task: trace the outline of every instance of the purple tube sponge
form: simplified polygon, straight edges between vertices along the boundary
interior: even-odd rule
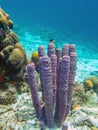
[[[56,85],[57,81],[56,83],[57,71],[57,56],[55,55],[51,55],[50,60],[51,58],[51,62],[52,72],[52,77],[53,85],[56,86],[57,84]]]
[[[58,111],[57,109],[58,116],[58,124],[60,127],[65,119],[65,116],[67,108],[68,100],[68,85],[69,79],[70,65],[70,57],[68,56],[64,56],[61,61],[60,66],[60,70],[59,81],[57,95],[58,97],[57,101],[58,99],[58,104],[57,102],[58,108],[57,107]]]
[[[38,49],[39,58],[43,56],[45,56],[45,51],[43,46],[39,46]],[[41,76],[42,74],[40,67],[40,64],[39,66],[39,70],[40,76],[40,80],[42,92],[42,98],[44,102],[44,100],[43,87],[42,80]]]
[[[65,44],[62,49],[62,56],[66,55],[67,57],[69,54],[69,44]]]
[[[47,120],[47,125],[49,128],[53,128],[54,127],[54,123],[53,110],[53,95],[52,80],[52,75],[51,62],[49,57],[45,56],[43,58],[42,56],[39,60],[39,63],[42,74],[41,76],[42,76],[43,91],[44,95],[45,108],[45,112]]]
[[[69,56],[71,52],[76,52],[76,45],[74,44],[70,44],[69,49]]]
[[[67,123],[63,123],[62,126],[62,130],[68,130],[68,124]]]
[[[35,67],[34,63],[29,63],[27,66],[28,76],[28,80],[31,92],[31,96],[32,96],[33,103],[35,110],[37,118],[40,120],[41,114],[41,109],[38,97],[38,92],[37,87],[36,74]]]
[[[51,62],[52,72],[52,82],[53,92],[53,96],[54,110],[54,114],[55,114],[56,100],[57,86],[57,56],[55,55],[51,55],[50,60],[51,58]]]
[[[39,57],[45,56],[45,51],[43,46],[39,46],[38,51]]]
[[[49,58],[50,56],[55,54],[55,47],[54,43],[50,43],[48,46],[48,54]]]
[[[59,59],[61,58],[61,49],[60,48],[56,48],[56,53],[57,59],[57,63],[59,63]]]
[[[77,56],[76,52],[70,52],[70,72],[69,81],[68,94],[68,107],[67,114],[68,114],[69,110],[70,110],[72,98],[73,90],[73,85],[75,77],[76,71],[76,64]],[[67,115],[66,115],[66,116],[67,116]]]
[[[57,62],[57,86],[58,84],[59,78],[60,66],[61,54],[61,49],[59,48],[56,49]]]

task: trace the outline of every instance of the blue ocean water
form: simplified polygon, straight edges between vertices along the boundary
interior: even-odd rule
[[[60,32],[68,30],[72,31],[73,33],[85,35],[89,37],[89,38],[93,40],[97,40],[98,28],[98,1],[96,0],[84,0],[80,1],[76,0],[61,0],[63,1],[55,0],[41,0],[43,1],[37,0],[20,0],[22,1],[16,0],[11,1],[5,0],[0,0],[0,4],[2,8],[6,10],[11,16],[15,23],[23,23],[28,26],[29,25],[36,24],[40,24],[45,26],[50,26],[60,31]]]
[[[98,65],[98,35],[98,0],[81,0],[83,1],[75,0],[61,0],[63,1],[55,0],[41,0],[43,1],[37,0],[15,0],[11,1],[5,0],[0,0],[0,5],[11,17],[14,22],[14,30],[18,35],[21,42],[26,51],[29,59],[33,51],[37,50],[37,49],[39,45],[44,45],[46,49],[47,47],[48,41],[51,39],[55,39],[55,43],[57,47],[61,47],[64,43],[74,43],[77,45],[78,59],[78,69],[81,74],[78,73],[77,77],[81,76],[80,75],[85,73],[85,75],[93,74],[98,73],[98,69],[97,71]]]

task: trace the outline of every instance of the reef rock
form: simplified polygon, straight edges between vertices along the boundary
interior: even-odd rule
[[[83,85],[79,84],[80,83],[75,83],[74,86],[73,90],[73,94],[72,103],[73,105],[76,104],[82,105],[84,103],[85,99],[85,91]]]
[[[0,104],[6,105],[11,104],[16,102],[16,89],[14,85],[9,83],[7,83],[5,84],[0,86]]]
[[[11,80],[17,81],[22,79],[22,77],[25,71],[26,61],[26,54],[23,48],[19,42],[18,38],[11,29],[12,29],[13,23],[12,21],[12,24],[9,16],[9,15],[0,8],[0,73],[4,76],[6,75]]]
[[[87,128],[88,126],[88,130],[92,127],[98,128],[98,108],[92,108],[82,107],[76,111],[72,111],[72,112],[69,119],[72,125],[77,129],[79,126],[81,129],[80,129],[78,130],[82,130],[82,129],[83,128],[86,126]],[[84,129],[83,130],[86,130]]]

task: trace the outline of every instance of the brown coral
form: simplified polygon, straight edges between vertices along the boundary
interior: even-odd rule
[[[4,29],[6,30],[8,28],[13,29],[13,22],[14,21],[10,20],[10,16],[1,8],[0,9],[0,25],[1,23],[3,27],[4,24]]]
[[[8,14],[3,10],[0,7],[0,73],[4,72],[3,73],[3,75],[8,75],[10,79],[11,80],[15,80],[15,81],[19,79],[22,79],[23,74],[25,70],[26,60],[26,54],[22,46],[20,45],[17,35],[13,33],[14,32],[10,30],[13,28],[13,22],[10,18]]]
[[[6,62],[7,65],[9,70],[10,79],[18,81],[16,80],[21,79],[23,74],[25,70],[26,60],[26,55],[23,48],[22,47],[18,42],[15,46],[14,50],[12,52]]]

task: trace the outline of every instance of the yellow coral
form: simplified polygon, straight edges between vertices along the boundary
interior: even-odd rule
[[[88,78],[91,82],[92,80],[92,82],[94,85],[98,85],[98,80],[96,76],[93,76]]]
[[[85,90],[88,90],[86,91],[93,89],[93,91],[97,93],[98,95],[98,77],[96,76],[90,76],[92,77],[88,77],[88,78],[84,80],[84,84]]]
[[[75,111],[80,108],[80,105],[76,104],[75,104],[72,109],[72,111]]]
[[[84,81],[84,86],[89,90],[91,90],[93,88],[93,84],[91,80],[87,79],[85,80]]]
[[[32,53],[31,61],[34,62],[34,63],[36,67],[37,69],[39,65],[39,60],[38,62],[39,58],[38,51],[36,51]]]
[[[33,52],[32,57],[32,61],[36,64],[37,63],[39,58],[38,53],[38,51],[34,51],[36,52]]]

